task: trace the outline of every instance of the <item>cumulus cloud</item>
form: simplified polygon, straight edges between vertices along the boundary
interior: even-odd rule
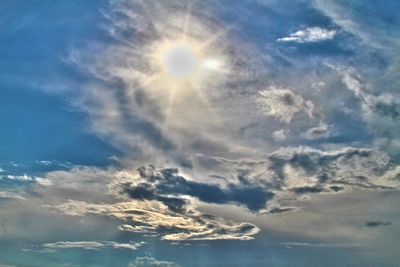
[[[120,243],[112,241],[58,241],[60,242],[48,243],[44,243],[42,246],[46,248],[52,249],[63,248],[61,249],[75,248],[79,248],[87,250],[96,250],[108,248],[125,249],[135,250],[139,247],[145,243],[137,243],[133,242],[127,243]]]
[[[287,89],[283,89],[272,86],[267,90],[261,91],[259,93],[260,97],[256,101],[259,105],[261,112],[269,116],[273,116],[278,118],[282,122],[286,123],[290,123],[294,115],[301,112],[306,113],[308,117],[313,118],[314,105],[311,101],[303,99],[303,97],[295,94],[291,91]]]
[[[294,42],[303,43],[318,42],[332,39],[337,34],[337,30],[330,30],[317,27],[310,27],[290,34],[286,37],[280,38],[276,41],[281,42]]]

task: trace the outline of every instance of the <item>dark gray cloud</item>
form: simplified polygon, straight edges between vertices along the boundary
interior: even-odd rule
[[[315,193],[319,193],[325,190],[322,188],[318,186],[304,186],[302,187],[295,187],[290,190],[298,194]]]
[[[368,227],[374,227],[387,226],[392,225],[392,222],[388,221],[369,221],[364,224]]]
[[[134,185],[128,183],[124,185],[124,191],[133,199],[159,200],[172,209],[179,210],[183,208],[187,201],[180,198],[165,197],[164,195],[171,195],[180,196],[187,195],[208,203],[213,203],[222,204],[231,203],[245,206],[252,211],[257,211],[265,207],[267,202],[274,197],[273,193],[260,186],[252,185],[248,183],[235,184],[229,183],[226,188],[222,188],[218,185],[212,184],[201,183],[188,180],[178,174],[178,169],[173,168],[157,170],[154,166],[140,167],[138,171],[140,175],[146,182]]]

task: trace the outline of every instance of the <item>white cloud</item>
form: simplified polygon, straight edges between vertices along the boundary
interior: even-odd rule
[[[259,92],[260,97],[256,101],[259,105],[260,111],[264,114],[271,116],[277,117],[280,121],[289,124],[296,113],[303,112],[307,114],[311,118],[313,118],[314,105],[311,101],[303,99],[303,97],[295,94],[291,91],[287,89],[283,89],[271,86],[266,90]]]
[[[301,43],[318,42],[331,39],[337,34],[337,30],[330,30],[324,29],[317,27],[312,27],[301,30],[300,30],[294,33],[289,34],[289,36],[282,38],[281,38],[276,41],[283,42],[297,42]]]
[[[1,198],[8,199],[24,199],[24,197],[19,194],[15,192],[4,191],[0,191],[0,200]]]
[[[158,267],[179,267],[181,266],[176,263],[168,261],[164,261],[158,260],[152,257],[148,256],[143,256],[145,257],[138,257],[132,262],[128,264],[128,267],[145,267],[149,266]]]
[[[302,137],[307,139],[312,140],[327,138],[331,136],[330,130],[328,125],[322,122],[319,125],[319,126],[312,128],[308,129],[306,132],[301,134]]]
[[[31,177],[25,174],[23,175],[17,176],[11,175],[7,175],[6,178],[11,180],[22,181],[31,181],[35,180]]]
[[[84,216],[90,214],[114,217],[125,223],[118,228],[123,231],[131,231],[135,232],[141,230],[155,231],[159,228],[168,229],[172,230],[161,234],[161,238],[165,240],[183,241],[186,240],[218,240],[222,239],[251,240],[259,232],[259,228],[250,223],[236,223],[222,218],[218,216],[202,213],[194,209],[192,209],[184,213],[177,213],[171,212],[164,204],[154,201],[133,201],[110,204],[96,204],[70,200],[66,203],[50,207],[65,214],[73,216]],[[137,227],[134,225],[141,225],[145,227]]]
[[[278,142],[284,141],[286,137],[285,135],[285,131],[282,129],[280,130],[274,131],[272,135],[274,140]]]
[[[120,243],[112,241],[73,241],[75,242],[69,241],[58,241],[60,242],[50,243],[46,243],[42,245],[43,247],[53,249],[61,248],[65,249],[72,248],[79,248],[87,250],[94,250],[103,249],[111,247],[111,248],[122,249],[120,248],[126,249],[135,250],[143,244],[144,243],[137,243],[133,242],[127,243]]]

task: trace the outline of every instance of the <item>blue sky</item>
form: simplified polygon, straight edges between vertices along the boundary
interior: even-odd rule
[[[0,4],[0,207],[0,266],[398,266],[400,182],[400,81],[399,2],[394,0],[376,1],[285,0],[223,1],[6,1]]]

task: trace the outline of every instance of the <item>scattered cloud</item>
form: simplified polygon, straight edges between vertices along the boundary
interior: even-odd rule
[[[293,92],[287,89],[283,89],[272,86],[270,86],[268,90],[260,91],[259,93],[260,97],[256,101],[259,105],[260,111],[268,116],[273,116],[278,118],[282,122],[286,123],[286,124],[290,123],[294,115],[298,113],[303,112],[307,114],[309,118],[313,118],[314,104],[308,100],[304,100],[302,96],[294,94]]]
[[[24,175],[23,171],[10,175],[8,166],[1,170],[0,200],[11,204],[9,213],[17,218],[19,204],[27,210],[51,211],[51,215],[84,222],[87,218],[104,219],[113,223],[115,233],[154,237],[179,243],[194,240],[252,240],[264,225],[256,217],[267,216],[271,219],[307,215],[305,200],[340,197],[360,190],[384,194],[400,189],[400,124],[400,104],[398,92],[398,53],[389,53],[391,49],[374,50],[377,44],[385,48],[385,41],[398,40],[397,19],[385,16],[379,24],[363,23],[369,19],[356,12],[364,7],[349,9],[343,2],[313,0],[289,10],[282,1],[261,1],[232,4],[244,14],[254,14],[251,20],[241,19],[231,27],[231,17],[237,19],[237,9],[222,7],[209,1],[191,2],[189,6],[181,1],[110,1],[108,7],[100,11],[104,17],[100,26],[106,36],[96,32],[97,40],[82,40],[78,47],[69,46],[63,50],[63,67],[74,71],[63,71],[63,75],[80,74],[72,87],[65,83],[59,93],[70,101],[71,107],[87,114],[91,132],[122,154],[114,157],[115,165],[102,168],[68,164],[63,167],[58,161],[36,160],[41,169],[59,169]],[[182,40],[182,32],[189,47],[196,55],[206,68],[183,82],[174,84],[164,69],[164,53]],[[71,248],[94,250],[110,248],[136,250],[142,243],[119,243],[111,241],[60,241],[53,243],[44,243],[42,252]],[[174,262],[160,261],[148,256],[137,258],[131,265],[174,266]],[[356,219],[366,227],[391,226],[391,221],[369,221],[365,217]],[[286,242],[285,246],[340,247],[328,243]],[[219,215],[214,210],[235,209],[238,214]],[[280,14],[279,30],[272,22],[276,12]],[[303,228],[294,220],[293,225],[281,232]],[[7,185],[24,184],[25,189],[7,189]],[[315,222],[325,215],[318,212],[318,217],[302,218]],[[265,4],[262,18],[254,10]],[[2,218],[8,226],[17,221],[13,216],[8,224],[3,212]],[[304,226],[308,235],[313,235],[313,226]],[[346,234],[365,229],[353,227]],[[17,162],[13,169],[23,168],[23,163]],[[351,55],[343,53],[343,47],[352,51]],[[319,122],[321,113],[328,120]],[[259,31],[272,33],[259,36]],[[314,27],[303,26],[312,21]],[[277,83],[285,87],[268,86]],[[310,52],[319,56],[308,57]],[[374,74],[378,65],[383,67]],[[319,211],[327,207],[321,204]]]

